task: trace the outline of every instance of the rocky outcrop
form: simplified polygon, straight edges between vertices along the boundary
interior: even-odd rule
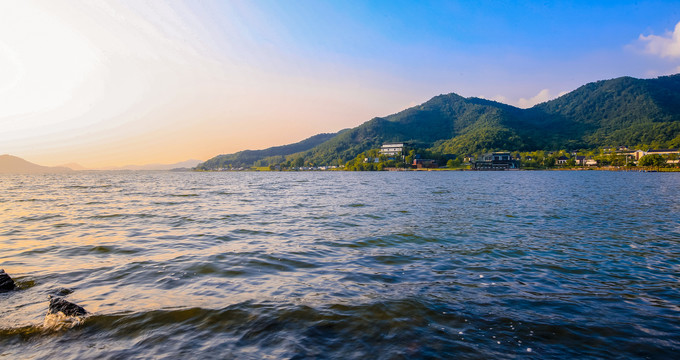
[[[5,273],[4,269],[0,269],[0,292],[10,291],[14,289],[15,288],[15,284],[12,278],[6,273]]]
[[[48,310],[48,315],[53,314],[57,314],[61,312],[63,315],[71,317],[87,315],[87,311],[82,307],[76,304],[67,301],[60,297],[50,295],[49,298],[50,300]]]

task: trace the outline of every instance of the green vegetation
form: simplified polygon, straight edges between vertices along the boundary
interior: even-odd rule
[[[338,134],[318,134],[297,143],[288,145],[273,147],[262,150],[248,150],[242,151],[232,154],[216,156],[197,166],[196,169],[201,170],[210,170],[226,168],[234,168],[267,167],[272,164],[282,162],[286,155],[298,153],[312,148],[336,136]]]
[[[639,163],[638,161],[639,166],[646,167],[665,167],[666,163],[666,161],[663,156],[656,154],[649,154],[640,158]]]
[[[563,149],[584,149],[580,152],[597,158],[598,164],[626,164],[626,157],[612,158],[596,149],[624,145],[642,149],[680,147],[680,74],[646,80],[624,77],[587,84],[557,99],[525,109],[477,98],[464,98],[455,94],[439,95],[422,104],[389,116],[375,118],[355,128],[344,130],[336,134],[321,134],[298,143],[264,150],[247,151],[215,157],[198,166],[199,170],[257,166],[283,169],[322,166],[341,166],[347,164],[356,169],[399,166],[383,159],[370,163],[363,161],[376,149],[386,142],[407,142],[417,149],[423,158],[435,158],[442,167],[458,156],[477,155],[491,151],[508,150],[525,153]],[[539,168],[551,166],[556,157],[547,155],[524,163]]]

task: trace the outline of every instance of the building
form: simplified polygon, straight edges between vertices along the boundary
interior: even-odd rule
[[[428,168],[438,168],[438,165],[436,160],[428,159],[414,159],[413,164],[411,164],[417,168],[417,169]]]
[[[651,149],[646,151],[640,150],[636,150],[636,151],[632,153],[636,161],[638,161],[642,156],[656,154],[664,156],[666,156],[674,154],[680,154],[680,153],[679,149]]]
[[[564,156],[559,156],[561,157],[556,158],[556,164],[559,165],[566,165],[569,159],[570,158],[568,158]]]
[[[595,166],[597,165],[597,161],[593,159],[589,158],[584,157],[586,156],[578,156],[578,155],[574,157],[575,163],[576,165],[581,166]]]
[[[647,151],[648,156],[650,154],[656,154],[664,156],[675,154],[680,154],[680,151],[677,149],[651,149]]]
[[[380,155],[395,156],[399,156],[404,155],[405,145],[404,143],[387,143],[382,145],[380,149]]]
[[[518,169],[520,164],[519,160],[513,159],[509,152],[491,152],[493,153],[488,153],[481,156],[475,161],[471,163],[471,170],[501,170]]]

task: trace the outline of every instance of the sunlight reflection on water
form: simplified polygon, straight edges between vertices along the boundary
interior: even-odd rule
[[[210,173],[98,172],[58,175],[2,175],[0,184],[0,266],[15,277],[21,290],[0,294],[5,309],[0,313],[0,355],[38,357],[65,343],[69,346],[62,357],[161,357],[222,351],[237,357],[377,357],[509,357],[530,354],[540,357],[663,357],[680,350],[678,317],[680,252],[680,206],[677,175],[593,172],[283,173]],[[58,343],[30,328],[43,323],[47,293],[68,289],[68,297],[94,313],[83,324],[60,335]],[[104,346],[92,349],[88,338],[95,335]]]

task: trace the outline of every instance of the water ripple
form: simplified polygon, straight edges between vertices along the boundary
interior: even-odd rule
[[[680,199],[677,175],[597,172],[528,172],[484,173],[460,172],[346,173],[342,172],[230,173],[101,172],[35,176],[0,176],[1,196],[0,266],[15,278],[19,290],[0,294],[0,356],[34,358],[134,358],[194,357],[217,358],[517,358],[673,358],[680,349],[680,281]],[[47,295],[57,292],[92,312],[81,326],[56,332],[42,327]]]

